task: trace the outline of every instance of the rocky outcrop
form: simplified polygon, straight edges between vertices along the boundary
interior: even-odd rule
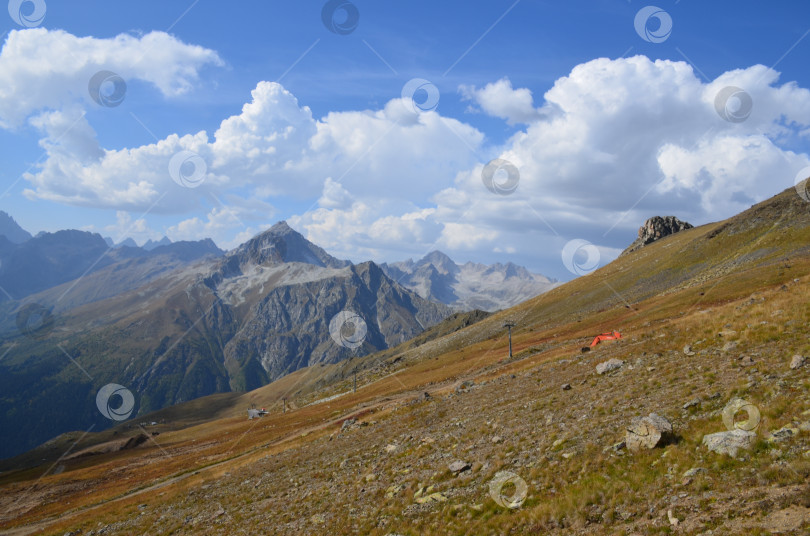
[[[670,235],[694,227],[690,224],[680,220],[674,216],[668,216],[664,217],[656,216],[649,219],[639,228],[638,237],[628,248],[623,251],[622,255],[635,251],[655,241]]]

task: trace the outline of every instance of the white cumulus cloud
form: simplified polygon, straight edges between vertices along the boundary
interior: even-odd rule
[[[599,59],[577,66],[545,93],[540,110],[554,110],[527,120],[535,108],[527,95],[516,90],[502,80],[475,94],[477,103],[489,113],[517,122],[526,119],[529,123],[492,154],[513,163],[521,173],[517,189],[510,195],[497,195],[486,188],[481,177],[485,161],[458,172],[452,186],[438,184],[427,205],[431,210],[418,231],[411,231],[409,240],[393,235],[387,247],[393,250],[398,239],[401,251],[430,250],[438,246],[460,254],[474,249],[484,258],[487,251],[515,251],[516,260],[561,268],[560,250],[571,238],[584,238],[598,246],[603,264],[611,260],[634,238],[637,227],[650,216],[674,214],[695,224],[722,219],[791,186],[796,171],[810,164],[807,154],[783,148],[785,141],[806,144],[806,132],[810,122],[810,91],[790,82],[779,85],[779,74],[762,66],[731,71],[708,83],[701,80],[687,63],[635,57],[616,60]],[[715,97],[727,86],[739,87],[749,94],[754,105],[748,118],[737,123],[724,120],[716,110]],[[397,228],[414,210],[404,205],[397,211],[382,215],[373,210],[365,211],[366,224]],[[353,209],[355,233],[344,232],[343,252],[362,247],[368,235]],[[331,211],[332,233],[344,231],[340,216]],[[500,91],[505,96],[501,107],[482,104]],[[322,221],[317,236],[329,240]],[[309,230],[306,217],[300,223]]]
[[[507,120],[508,124],[530,123],[543,117],[544,112],[534,108],[532,92],[526,88],[513,89],[511,81],[507,78],[503,78],[495,82],[490,83],[479,89],[473,86],[463,85],[459,88],[462,95],[465,99],[475,103],[487,114]]]
[[[0,54],[0,126],[7,128],[18,126],[33,113],[46,109],[59,109],[63,106],[78,101],[93,105],[88,89],[91,78],[100,70],[108,70],[127,80],[143,80],[151,83],[167,96],[179,96],[189,91],[198,78],[200,69],[207,64],[219,65],[223,62],[214,51],[195,45],[186,44],[163,32],[152,32],[140,37],[124,34],[108,39],[75,36],[62,30],[35,29],[10,31]]]
[[[806,147],[810,118],[810,91],[791,82],[780,83],[778,72],[759,65],[727,72],[710,82],[702,81],[687,63],[639,56],[614,60],[600,58],[576,66],[536,100],[529,88],[515,88],[505,77],[480,88],[462,86],[461,95],[485,112],[521,127],[505,143],[495,146],[471,124],[432,111],[417,114],[405,99],[394,98],[378,109],[331,112],[320,118],[277,82],[258,82],[239,114],[224,118],[214,132],[178,132],[149,145],[119,149],[104,149],[84,115],[87,97],[77,98],[91,73],[103,67],[152,82],[166,97],[187,91],[204,65],[221,62],[214,52],[184,44],[165,34],[99,40],[44,30],[12,32],[0,54],[0,127],[11,128],[27,119],[40,131],[47,158],[27,176],[27,196],[80,206],[181,215],[182,220],[165,231],[171,239],[197,239],[208,236],[229,247],[259,229],[285,199],[310,207],[286,218],[318,245],[343,258],[391,260],[440,248],[482,260],[494,260],[497,252],[514,252],[512,261],[561,269],[560,250],[571,238],[583,238],[597,246],[604,264],[632,240],[639,225],[650,216],[673,214],[694,224],[725,218],[793,184],[794,173],[810,164],[807,154],[795,148]],[[511,162],[520,173],[516,190],[507,196],[492,191],[481,180],[485,164],[496,157]],[[200,155],[202,183],[192,190],[178,185],[169,172],[169,160],[181,150]],[[741,89],[753,104],[750,110],[737,110],[744,99],[728,103],[729,109],[746,112],[742,120],[729,121],[719,114],[717,99],[729,85]],[[34,43],[45,48],[54,43],[41,66],[25,59]],[[154,61],[142,61],[140,54],[161,48]],[[64,53],[58,43],[71,45],[72,54]],[[7,98],[20,98],[20,105],[9,104]]]

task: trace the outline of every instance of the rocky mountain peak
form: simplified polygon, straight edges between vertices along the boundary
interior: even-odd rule
[[[525,268],[521,266],[516,265],[512,262],[508,262],[504,268],[504,274],[505,278],[527,278],[531,277],[530,272]]]
[[[621,254],[623,255],[639,249],[655,241],[670,235],[693,227],[690,223],[679,220],[676,216],[656,216],[648,219],[639,229],[638,238]]]
[[[158,241],[154,241],[150,239],[142,246],[142,249],[150,251],[158,247],[165,246],[172,244],[172,242],[168,237],[164,236]]]
[[[293,229],[284,221],[280,221],[267,230],[241,245],[229,253],[229,263],[237,262],[241,266],[252,265],[275,264],[290,262],[301,262],[321,267],[342,268],[352,264],[348,261],[340,260],[330,255],[323,249],[309,241],[302,235]]]
[[[275,224],[269,229],[265,232],[277,235],[281,235],[298,234],[295,230],[291,228],[285,220],[281,220]]]
[[[127,247],[136,248],[138,247],[136,242],[131,237],[127,237],[122,241],[115,246],[116,248]]]
[[[434,250],[423,257],[417,264],[417,266],[432,265],[441,274],[452,274],[459,271],[458,265],[448,256],[442,252],[437,250]]]

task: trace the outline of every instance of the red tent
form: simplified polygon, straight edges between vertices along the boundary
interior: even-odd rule
[[[595,337],[589,347],[594,347],[602,341],[605,340],[609,340],[622,339],[622,334],[616,331],[611,332],[603,333]]]

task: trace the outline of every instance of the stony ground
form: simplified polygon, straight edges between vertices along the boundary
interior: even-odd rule
[[[810,311],[795,289],[778,289],[664,322],[644,323],[624,340],[600,345],[593,352],[581,353],[575,347],[567,356],[549,361],[528,353],[465,377],[396,399],[357,420],[336,425],[293,448],[274,455],[260,456],[246,465],[201,471],[199,484],[181,484],[151,493],[141,503],[106,519],[76,527],[73,534],[359,534],[382,535],[461,534],[810,534],[810,364],[791,369],[791,356],[808,345],[805,323]],[[721,411],[734,396],[746,399],[762,412],[755,445],[733,457],[708,451],[700,442],[705,434],[726,430]],[[674,441],[633,454],[621,445],[631,418],[653,412],[665,417],[674,425]],[[613,358],[623,361],[618,369],[598,375],[596,365]],[[511,483],[496,485],[504,470],[514,474]]]

